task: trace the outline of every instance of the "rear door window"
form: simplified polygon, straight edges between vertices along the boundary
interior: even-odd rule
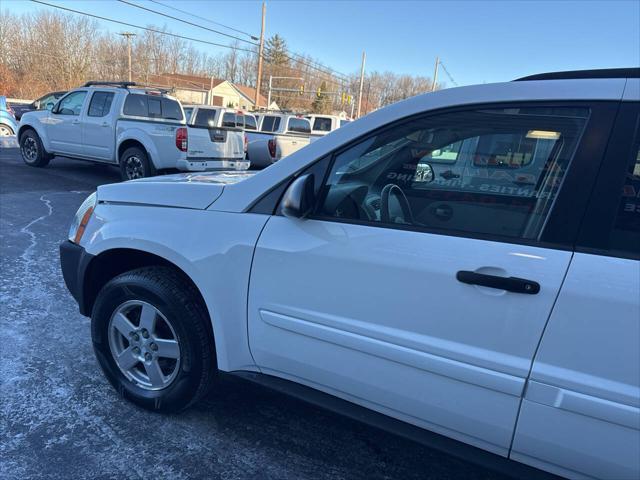
[[[620,199],[613,227],[609,241],[609,247],[611,250],[624,252],[636,255],[640,255],[640,132],[634,146],[633,151],[625,177],[623,187],[620,193]]]
[[[103,117],[109,114],[109,113],[114,96],[114,92],[98,92],[93,93],[89,107],[88,116],[95,117]]]
[[[193,123],[195,126],[206,127],[215,127],[216,125],[217,110],[213,109],[198,109],[195,119]]]
[[[323,117],[317,117],[314,119],[313,126],[313,130],[316,131],[330,132],[331,130],[331,118]]]
[[[289,119],[288,126],[288,131],[300,133],[311,133],[310,121],[304,118],[299,118],[293,117]]]

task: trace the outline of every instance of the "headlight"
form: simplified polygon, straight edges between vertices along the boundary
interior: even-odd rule
[[[97,201],[96,192],[94,192],[86,198],[77,211],[69,230],[68,240],[78,245],[83,235],[88,222],[92,214]]]

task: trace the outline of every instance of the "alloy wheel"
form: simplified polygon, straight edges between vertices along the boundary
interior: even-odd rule
[[[136,179],[144,177],[144,168],[142,160],[137,156],[133,155],[125,159],[125,171],[128,179]]]
[[[27,136],[22,143],[21,149],[23,157],[27,159],[29,162],[33,162],[37,160],[38,152],[38,146],[36,141],[32,136]]]
[[[160,390],[169,386],[177,375],[180,365],[180,348],[176,333],[167,318],[155,306],[140,300],[130,300],[116,308],[109,322],[108,333],[110,351],[118,367],[125,377],[139,387],[146,390]]]

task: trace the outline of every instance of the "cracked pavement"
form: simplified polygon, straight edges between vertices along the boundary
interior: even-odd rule
[[[24,166],[17,149],[0,147],[0,226],[2,271],[0,289],[0,479],[42,479],[163,478],[174,479],[433,479],[498,480],[506,477],[426,447],[253,384],[234,378],[224,378],[216,391],[194,407],[180,415],[164,416],[142,410],[121,399],[106,381],[94,358],[90,340],[90,320],[80,315],[76,305],[64,286],[59,266],[58,244],[65,239],[71,218],[85,197],[100,184],[119,181],[116,168],[56,158],[44,170]]]

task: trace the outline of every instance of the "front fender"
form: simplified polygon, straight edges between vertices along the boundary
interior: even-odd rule
[[[255,363],[249,350],[246,311],[249,278],[253,253],[259,235],[269,216],[256,214],[241,214],[188,209],[106,204],[99,204],[87,227],[83,239],[82,245],[90,255],[97,255],[115,249],[133,249],[156,255],[171,263],[188,275],[199,290],[209,312],[215,337],[218,367],[223,371],[240,370],[256,370]]]
[[[18,141],[23,131],[28,128],[32,128],[38,135],[46,151],[53,154],[45,122],[49,117],[49,111],[33,111],[31,112],[26,112],[22,115],[17,134],[18,134]]]

